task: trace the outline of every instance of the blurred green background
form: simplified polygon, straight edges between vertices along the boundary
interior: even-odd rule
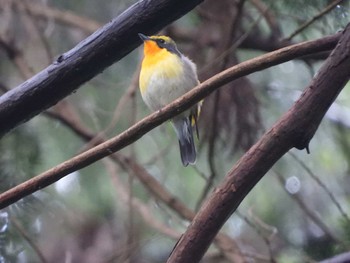
[[[140,172],[157,180],[166,191],[194,211],[242,155],[295,101],[314,76],[328,54],[318,54],[309,57],[288,62],[242,78],[227,85],[205,100],[199,125],[200,137],[198,143],[199,155],[196,165],[184,168],[181,164],[176,137],[169,123],[163,124],[120,152],[117,160],[105,159],[66,177],[54,184],[0,211],[0,262],[164,262],[181,234],[189,223],[153,193],[139,180]],[[315,262],[349,250],[350,232],[349,168],[350,156],[350,90],[346,87],[327,114],[310,145],[311,154],[294,149],[283,157],[257,185],[223,227],[222,232],[228,235],[236,245],[237,262]],[[208,0],[159,33],[171,36],[177,43],[179,49],[196,63],[201,81],[231,66],[286,45],[329,35],[343,29],[349,21],[349,1],[224,0],[220,1]],[[73,131],[77,127],[88,134],[110,139],[150,113],[140,98],[137,79],[143,49],[139,48],[94,78],[62,102],[17,128],[0,140],[0,189],[4,191],[74,156],[92,145],[87,138]],[[2,94],[50,64],[61,54],[69,50],[101,26],[117,16],[137,1],[85,0],[74,1],[64,0],[14,0],[0,2],[0,86]],[[202,262],[230,262],[217,247],[212,245]],[[293,32],[315,17],[315,21],[290,39]],[[9,56],[12,50],[17,56]]]

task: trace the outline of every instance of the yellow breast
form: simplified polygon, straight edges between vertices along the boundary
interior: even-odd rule
[[[160,49],[156,50],[149,50],[149,52],[145,52],[145,56],[143,60],[141,69],[139,82],[141,93],[145,93],[149,87],[149,85],[153,85],[157,82],[157,78],[163,80],[170,79],[178,76],[183,73],[183,68],[181,60],[176,54],[171,53],[165,49]]]

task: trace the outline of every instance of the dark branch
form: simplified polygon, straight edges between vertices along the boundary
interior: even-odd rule
[[[225,222],[236,209],[245,197],[255,185],[280,158],[293,147],[300,149],[306,148],[314,134],[326,112],[344,86],[348,82],[350,75],[350,23],[343,33],[337,46],[323,65],[316,76],[297,101],[289,111],[266,133],[260,139],[238,162],[228,173],[223,182],[216,189],[195,217],[185,233],[178,242],[167,262],[172,263],[192,263],[199,262],[211,243],[213,239]]]
[[[199,4],[203,0],[144,0],[136,3],[115,19],[100,29],[80,43],[73,49],[63,54],[51,65],[21,85],[13,89],[0,97],[0,137],[18,125],[24,122],[53,105],[76,90],[81,85],[129,53],[141,43],[137,35],[138,32],[143,32],[147,34],[152,34],[159,30],[169,23],[182,16]]]
[[[331,258],[320,261],[319,263],[345,263],[350,262],[350,252],[347,252],[340,254]]]
[[[201,100],[220,87],[238,78],[269,67],[282,63],[300,56],[316,52],[332,49],[336,44],[341,34],[338,34],[320,39],[306,42],[284,48],[241,63],[218,74],[204,82],[186,94],[162,109],[152,114],[135,124],[124,132],[109,140],[83,153],[78,155],[43,173],[5,192],[0,195],[0,209],[5,207],[34,192],[55,182],[67,175],[71,173],[87,166],[129,145],[160,124],[186,110]]]

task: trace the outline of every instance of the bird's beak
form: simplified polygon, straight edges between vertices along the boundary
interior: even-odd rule
[[[147,36],[143,34],[139,33],[138,34],[138,35],[141,39],[143,41],[150,40],[150,37]]]

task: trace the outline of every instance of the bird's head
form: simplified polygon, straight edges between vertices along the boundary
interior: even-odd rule
[[[181,56],[180,52],[179,52],[175,43],[170,37],[166,36],[147,36],[143,34],[139,33],[138,35],[144,43],[144,50],[145,56],[155,54],[165,49],[166,50],[170,52],[179,56]]]

